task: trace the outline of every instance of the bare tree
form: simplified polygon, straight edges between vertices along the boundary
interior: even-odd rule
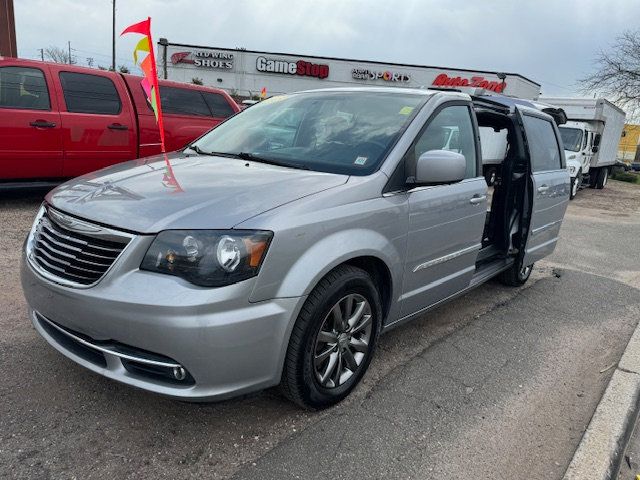
[[[68,51],[59,47],[55,46],[51,46],[44,49],[44,56],[49,60],[53,62],[60,63],[75,63],[73,57],[70,58]]]
[[[124,65],[120,65],[118,68],[119,72],[125,74],[126,74],[130,73],[130,69],[126,66]]]
[[[595,60],[595,71],[580,80],[584,93],[597,93],[606,96],[629,112],[636,112],[640,106],[640,31],[627,31],[619,36],[609,52],[601,51]]]
[[[196,85],[203,85],[203,81],[202,79],[197,77],[193,77],[192,79],[192,83]]]

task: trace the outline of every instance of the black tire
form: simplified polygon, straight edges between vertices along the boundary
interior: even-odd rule
[[[596,185],[595,185],[597,189],[602,189],[606,186],[608,179],[609,172],[607,167],[603,167],[599,169],[596,179]]]
[[[517,261],[519,262],[515,262],[513,266],[507,270],[501,273],[499,277],[500,282],[507,286],[517,287],[521,286],[525,284],[529,278],[533,269],[533,264],[527,266],[523,266],[521,261]]]
[[[328,407],[341,401],[353,390],[367,370],[374,352],[382,321],[382,310],[379,292],[368,273],[361,269],[348,265],[341,265],[325,276],[314,289],[305,302],[297,319],[290,337],[281,380],[280,390],[289,400],[307,409],[319,409]],[[354,295],[364,298],[370,306],[371,317],[371,328],[368,348],[355,371],[344,383],[329,387],[322,386],[318,377],[314,359],[316,355],[318,336],[332,310],[344,297]]]
[[[582,173],[579,173],[575,178],[571,180],[570,191],[570,200],[574,199],[577,194],[582,183]]]

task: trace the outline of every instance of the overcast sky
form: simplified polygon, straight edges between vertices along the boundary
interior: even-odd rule
[[[164,36],[171,42],[314,55],[519,73],[542,84],[543,94],[574,95],[578,93],[578,79],[590,71],[595,53],[609,49],[616,36],[624,30],[637,28],[640,17],[640,0],[412,0],[392,1],[370,0],[118,0],[116,26],[118,33],[126,26],[151,16],[154,41]],[[14,0],[19,56],[39,59],[41,48],[54,45],[66,48],[68,40],[80,64],[86,63],[86,57],[93,57],[97,64],[109,66],[111,55],[111,0]],[[117,63],[130,65],[134,35],[117,39]]]

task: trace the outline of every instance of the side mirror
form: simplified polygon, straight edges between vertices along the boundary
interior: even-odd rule
[[[416,167],[415,184],[428,184],[432,185],[459,182],[465,178],[466,168],[466,161],[465,156],[459,153],[445,150],[431,150],[422,154],[418,159]]]
[[[601,141],[601,134],[597,133],[594,138],[593,145],[596,147],[598,147]]]
[[[596,145],[597,146],[593,146],[591,150],[593,154],[594,153],[597,153],[599,149],[600,148]]]

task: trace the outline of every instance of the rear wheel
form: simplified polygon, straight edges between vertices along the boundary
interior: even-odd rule
[[[596,188],[598,189],[602,189],[606,186],[608,179],[608,175],[609,173],[608,168],[604,167],[599,169],[596,179]]]
[[[499,279],[504,285],[517,287],[525,284],[529,278],[532,272],[533,268],[533,264],[529,265],[523,265],[521,261],[517,261],[519,262],[515,262],[513,266],[507,270],[501,273]]]
[[[370,276],[364,270],[348,265],[338,267],[323,278],[306,300],[292,332],[285,361],[280,388],[284,395],[297,404],[306,408],[317,409],[327,407],[344,399],[358,383],[367,369],[372,357],[380,328],[382,315],[381,304],[378,291]]]

